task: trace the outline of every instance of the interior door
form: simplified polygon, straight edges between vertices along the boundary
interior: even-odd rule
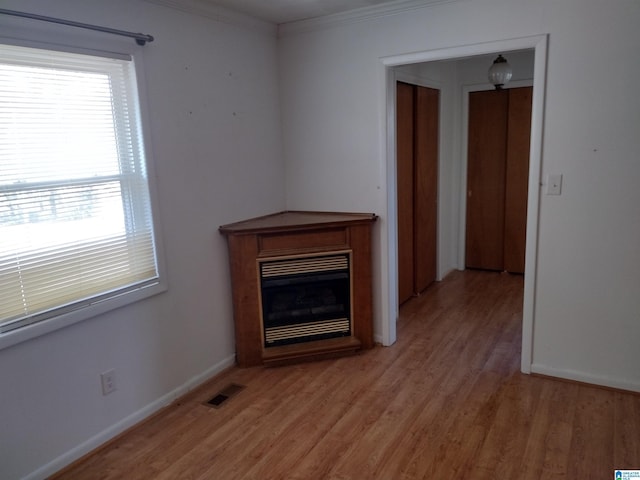
[[[414,104],[414,86],[398,81],[397,86],[396,108],[397,122],[396,136],[397,146],[397,202],[398,242],[398,286],[399,302],[403,303],[413,295],[414,235],[413,223],[414,214],[413,192],[414,122],[413,118]]]
[[[400,304],[421,292],[436,278],[438,144],[439,114],[439,90],[397,82],[397,162],[398,246],[398,288]]]
[[[504,250],[504,217],[506,154],[506,136],[508,116],[508,90],[503,90],[473,92],[469,93],[469,113],[467,179],[466,255],[466,267],[502,271]]]
[[[508,128],[506,162],[505,205],[504,250],[504,270],[513,273],[525,273],[526,227],[530,139],[532,104],[532,87],[508,89],[509,95]]]
[[[439,90],[420,86],[416,88],[415,135],[414,143],[415,147],[414,158],[415,185],[414,212],[414,255],[415,259],[414,272],[414,293],[420,293],[436,279],[437,237],[438,161],[439,115]]]
[[[532,86],[502,90],[472,92],[469,96],[469,121],[466,236],[466,267],[473,268],[524,273],[526,244],[526,224],[531,116]]]

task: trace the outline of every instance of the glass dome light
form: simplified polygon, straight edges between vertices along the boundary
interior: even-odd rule
[[[491,83],[495,86],[496,90],[500,90],[505,85],[508,83],[512,76],[512,71],[511,67],[505,58],[500,54],[494,61],[489,69],[488,74],[488,78]]]

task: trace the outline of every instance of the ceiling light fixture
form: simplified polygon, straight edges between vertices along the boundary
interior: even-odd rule
[[[495,86],[496,90],[500,90],[508,83],[512,76],[512,71],[511,67],[505,58],[500,54],[494,61],[489,69],[488,74],[489,81]]]

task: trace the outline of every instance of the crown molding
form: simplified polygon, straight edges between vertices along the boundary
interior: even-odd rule
[[[360,8],[346,12],[328,15],[309,19],[290,22],[278,25],[278,36],[280,37],[338,26],[353,23],[365,21],[398,14],[418,9],[449,3],[464,1],[465,0],[405,0],[407,1],[390,3],[374,6]]]
[[[237,26],[269,35],[275,36],[277,33],[277,25],[219,6],[213,4],[202,0],[144,0],[145,2],[169,8],[183,12],[207,18],[219,22]]]

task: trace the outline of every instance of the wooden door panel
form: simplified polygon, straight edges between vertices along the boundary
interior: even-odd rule
[[[469,99],[468,162],[467,182],[466,267],[493,270],[503,270],[504,234],[505,171],[508,94],[507,90],[470,92]]]
[[[439,90],[417,86],[416,90],[414,159],[415,163],[415,193],[414,206],[415,210],[414,235],[414,289],[416,294],[421,292],[436,279],[437,213],[438,157],[439,118]]]
[[[504,270],[514,273],[524,273],[525,263],[528,185],[532,92],[532,87],[509,89],[508,125],[506,162],[505,220],[504,237]]]
[[[398,82],[396,103],[397,129],[396,135],[397,139],[397,211],[398,233],[398,284],[399,302],[402,303],[410,298],[413,294],[414,237],[413,224],[414,211],[413,206],[413,186],[414,182],[413,169],[414,146],[413,142],[414,132],[414,116],[413,112],[414,94],[413,86],[402,82]]]

